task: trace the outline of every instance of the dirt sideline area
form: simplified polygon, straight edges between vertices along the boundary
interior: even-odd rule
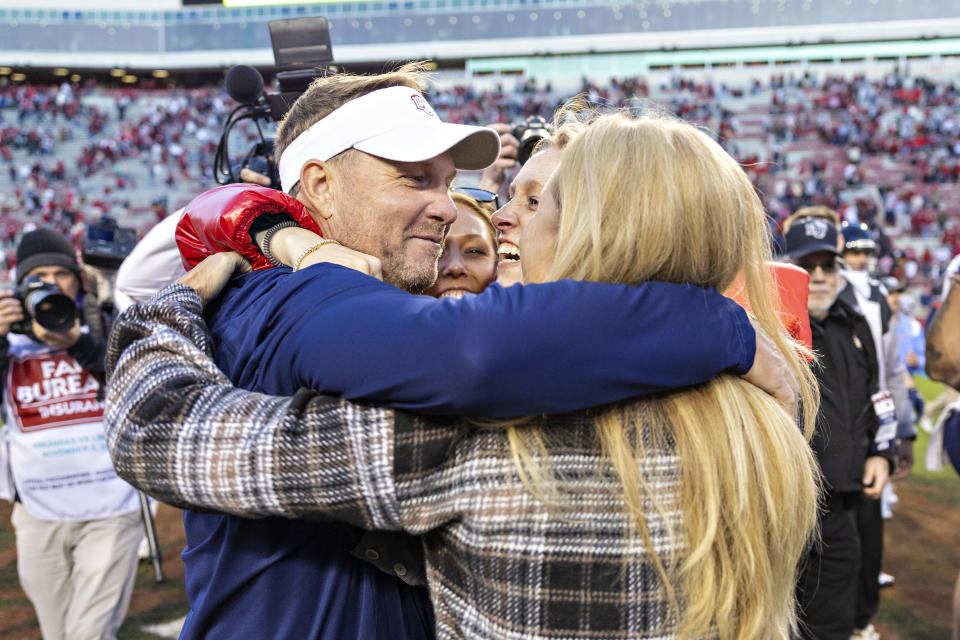
[[[180,554],[185,545],[181,511],[162,504],[158,508],[156,523],[161,546],[166,582],[155,584],[152,567],[148,562],[140,562],[128,616],[118,634],[118,640],[156,640],[159,636],[143,631],[141,627],[169,622],[183,617],[188,610],[183,582],[184,572]],[[0,638],[15,640],[42,640],[32,607],[19,586],[16,569],[16,555],[14,535],[10,523],[11,504],[0,501]]]

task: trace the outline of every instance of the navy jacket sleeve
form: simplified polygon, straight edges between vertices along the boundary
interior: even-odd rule
[[[245,353],[242,369],[224,367],[232,379],[254,380],[255,388],[275,393],[303,386],[355,400],[365,400],[422,413],[499,417],[573,410],[704,382],[726,370],[744,374],[753,364],[756,336],[742,307],[715,292],[685,285],[652,282],[639,286],[571,281],[503,288],[494,284],[482,294],[458,300],[442,300],[408,294],[367,276],[333,265],[317,265],[293,274],[249,277],[271,278],[269,299],[284,309],[277,314],[256,299],[230,294],[223,303],[251,319],[233,318],[234,329],[224,331],[220,320],[213,321],[217,348]]]

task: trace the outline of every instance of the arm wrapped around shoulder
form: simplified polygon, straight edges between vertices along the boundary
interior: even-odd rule
[[[292,397],[270,396],[235,388],[212,360],[212,340],[202,320],[201,298],[187,286],[177,283],[162,289],[152,301],[132,306],[119,317],[110,339],[106,364],[110,376],[104,415],[105,436],[117,475],[154,498],[177,507],[255,517],[275,516],[338,520],[367,529],[400,529],[395,492],[390,479],[393,411],[370,406],[353,405],[334,397],[303,389]]]
[[[246,184],[230,184],[207,191],[194,199],[186,206],[176,231],[176,241],[181,254],[184,267],[189,270],[211,254],[224,251],[236,251],[249,260],[255,270],[266,269],[273,266],[254,244],[250,234],[250,227],[258,217],[267,214],[286,214],[300,226],[321,235],[318,227],[303,203],[277,190]]]

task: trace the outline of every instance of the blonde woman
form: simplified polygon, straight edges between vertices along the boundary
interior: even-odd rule
[[[788,638],[795,625],[795,567],[814,530],[818,489],[816,465],[803,434],[811,432],[816,400],[804,359],[776,326],[763,263],[770,257],[763,210],[745,174],[709,137],[687,124],[665,118],[612,115],[599,118],[568,144],[537,211],[520,238],[524,277],[530,282],[567,278],[636,283],[655,279],[723,290],[741,271],[758,324],[772,337],[800,380],[806,418],[804,429],[768,395],[731,375],[687,390],[575,413],[472,428],[461,420],[441,420],[357,405],[304,390],[291,400],[238,391],[210,364],[196,294],[181,285],[167,293],[168,309],[150,320],[150,306],[120,322],[110,359],[113,397],[123,399],[108,410],[112,446],[134,446],[171,429],[191,431],[200,421],[222,420],[224,441],[236,439],[231,425],[261,423],[262,441],[223,458],[216,444],[208,457],[173,461],[179,473],[208,478],[209,496],[192,496],[193,504],[229,511],[243,493],[244,514],[259,500],[259,514],[340,519],[370,529],[399,529],[422,536],[439,638],[574,638]],[[296,484],[278,495],[283,474],[296,475]],[[257,490],[239,480],[253,476],[265,480]],[[207,276],[192,273],[187,282],[200,282]]]

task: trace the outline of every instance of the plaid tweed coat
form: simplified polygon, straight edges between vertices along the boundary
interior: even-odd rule
[[[108,444],[119,476],[158,499],[182,507],[244,515],[341,520],[366,529],[402,530],[422,537],[439,638],[672,638],[676,622],[650,554],[666,559],[671,551],[667,525],[679,534],[682,524],[677,504],[679,475],[676,454],[667,444],[644,461],[645,479],[660,501],[660,513],[650,504],[645,518],[654,544],[652,550],[627,537],[618,482],[600,454],[589,412],[539,418],[548,432],[554,474],[563,481],[558,506],[549,507],[526,491],[515,470],[504,433],[453,419],[435,419],[350,402],[305,390],[288,399],[235,389],[211,359],[211,341],[201,317],[201,299],[187,286],[175,284],[160,292],[151,303],[134,306],[121,316],[111,337],[107,362],[109,380],[105,420]]]

